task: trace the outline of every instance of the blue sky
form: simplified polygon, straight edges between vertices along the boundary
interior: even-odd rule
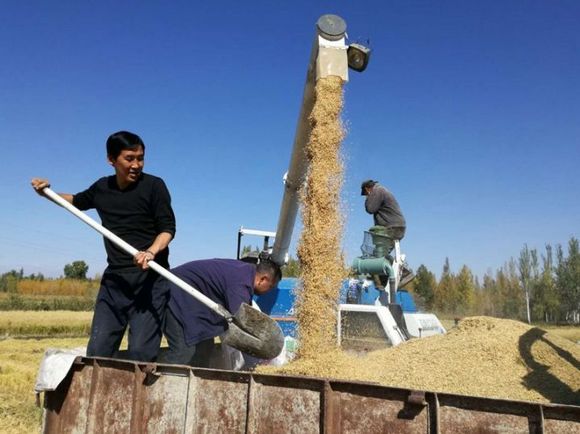
[[[580,3],[573,1],[497,1],[481,2],[459,1],[293,2],[135,2],[11,2],[3,5],[0,29],[0,139],[2,169],[0,173],[0,272],[23,268],[26,274],[41,272],[53,278],[62,274],[65,263],[85,259],[91,276],[104,270],[105,256],[100,236],[67,212],[35,195],[28,184],[34,176],[49,178],[55,191],[76,193],[111,171],[105,160],[104,142],[109,134],[122,128],[138,133],[147,144],[146,171],[164,178],[172,194],[179,229],[171,246],[173,266],[193,259],[234,256],[239,226],[275,231],[298,114],[315,23],[326,12],[344,17],[351,42],[370,40],[373,53],[368,69],[362,75],[352,72],[345,90],[344,119],[349,131],[342,147],[346,166],[342,205],[345,217],[344,250],[349,260],[358,255],[363,232],[373,221],[364,211],[359,182],[370,177],[379,180],[396,194],[409,225],[402,247],[412,267],[424,264],[439,275],[446,256],[455,272],[465,263],[479,276],[517,255],[524,244],[542,250],[545,243],[566,244],[570,237],[580,235]]]

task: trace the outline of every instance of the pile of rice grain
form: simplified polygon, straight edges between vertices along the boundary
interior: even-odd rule
[[[343,83],[341,78],[332,76],[318,80],[315,89],[315,103],[309,118],[312,129],[306,151],[309,168],[306,181],[301,192],[303,229],[297,251],[301,266],[301,278],[302,288],[298,294],[296,311],[300,344],[298,356],[305,358],[316,357],[320,352],[328,351],[336,347],[336,318],[338,293],[346,274],[341,253],[342,221],[340,210],[340,194],[343,170],[340,148],[344,135],[344,130],[340,118],[343,102]]]
[[[409,341],[398,346],[362,355],[347,354],[338,350],[328,352],[309,359],[300,359],[275,370],[279,373],[372,382],[389,386],[486,397],[580,405],[580,346],[568,340],[517,321],[484,317],[473,317],[465,319],[447,334]]]

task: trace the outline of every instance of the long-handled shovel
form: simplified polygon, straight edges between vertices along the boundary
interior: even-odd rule
[[[268,316],[244,303],[240,307],[237,313],[233,315],[221,305],[215,302],[181,279],[155,262],[151,261],[147,264],[154,270],[221,316],[227,320],[228,328],[222,342],[250,355],[265,359],[272,359],[279,355],[284,345],[284,337],[280,326]],[[85,214],[47,187],[43,189],[46,196],[69,211],[132,256],[138,253],[136,249]]]

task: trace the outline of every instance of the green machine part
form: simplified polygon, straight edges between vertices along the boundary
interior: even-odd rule
[[[385,275],[390,278],[394,278],[394,271],[391,265],[387,259],[383,257],[379,258],[361,258],[359,257],[354,259],[352,266],[352,268],[356,273],[361,274],[370,274]]]

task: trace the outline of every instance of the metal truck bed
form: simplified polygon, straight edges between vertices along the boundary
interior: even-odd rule
[[[554,433],[580,433],[580,407],[481,398],[386,387],[366,383],[328,380],[308,377],[267,375],[251,373],[190,368],[184,366],[149,364],[109,359],[78,357],[64,381],[53,391],[44,393],[43,433],[317,433]]]

